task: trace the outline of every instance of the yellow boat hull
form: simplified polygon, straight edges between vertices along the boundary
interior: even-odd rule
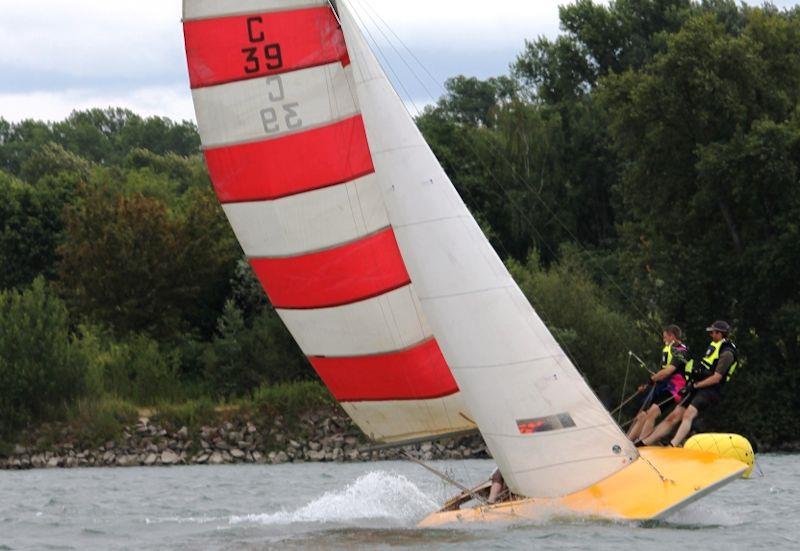
[[[435,512],[421,521],[420,527],[432,527],[470,522],[538,520],[555,515],[570,515],[589,516],[623,520],[643,520],[660,519],[740,476],[747,468],[746,464],[738,460],[702,451],[679,448],[639,448],[641,458],[622,470],[584,490],[559,498],[537,499],[529,498],[460,510]]]
[[[721,456],[739,460],[748,465],[748,469],[742,474],[742,478],[748,478],[752,472],[755,458],[753,449],[749,441],[744,437],[738,434],[722,433],[701,433],[692,437],[684,443],[684,448],[693,449],[710,452]]]

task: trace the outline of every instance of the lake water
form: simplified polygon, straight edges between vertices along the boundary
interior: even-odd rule
[[[535,523],[471,526],[432,530],[415,529],[415,523],[438,506],[446,496],[456,493],[422,468],[407,462],[343,464],[315,463],[272,466],[198,466],[194,467],[0,471],[0,549],[237,549],[535,549],[587,549],[597,550],[646,549],[800,549],[800,455],[761,455],[758,462],[766,476],[736,482],[682,510],[664,522],[647,525],[575,519],[554,518]],[[494,467],[490,460],[431,462],[436,467],[469,484],[487,477]]]

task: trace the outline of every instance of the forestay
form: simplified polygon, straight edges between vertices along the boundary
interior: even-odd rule
[[[581,490],[623,468],[638,457],[637,451],[617,426],[538,317],[479,228],[416,127],[363,38],[351,10],[340,0],[337,5],[352,65],[357,96],[368,139],[372,161],[395,238],[422,309],[473,416],[511,490],[530,497],[560,496]]]
[[[456,384],[421,307],[383,203],[352,78],[352,68],[341,30],[329,3],[318,0],[184,0],[184,29],[189,75],[203,149],[214,188],[243,249],[276,310],[326,385],[365,433],[380,441],[401,441],[473,428]]]

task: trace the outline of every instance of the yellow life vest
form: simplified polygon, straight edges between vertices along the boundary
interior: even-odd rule
[[[662,363],[661,368],[663,369],[673,364],[673,351],[672,347],[674,343],[665,345],[662,350]],[[686,363],[682,371],[677,370],[675,374],[680,374],[687,379],[693,368],[693,359],[689,359]]]
[[[728,382],[731,378],[738,365],[738,353],[735,345],[726,339],[722,339],[716,343],[712,341],[707,349],[705,356],[701,359],[701,364],[704,375],[709,376],[715,372],[723,348],[732,352],[734,360],[728,369],[724,382]]]
[[[662,357],[661,368],[663,369],[670,365],[671,365],[673,356],[672,349],[672,345],[668,344],[663,347],[662,352]]]

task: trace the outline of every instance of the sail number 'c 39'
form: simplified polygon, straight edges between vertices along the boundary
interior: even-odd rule
[[[278,43],[272,43],[264,44],[266,41],[266,34],[264,30],[264,24],[262,16],[253,16],[246,19],[246,29],[250,46],[241,49],[241,53],[245,55],[245,60],[243,69],[246,74],[254,74],[266,70],[273,71],[283,67],[283,60],[281,50],[281,45]]]

